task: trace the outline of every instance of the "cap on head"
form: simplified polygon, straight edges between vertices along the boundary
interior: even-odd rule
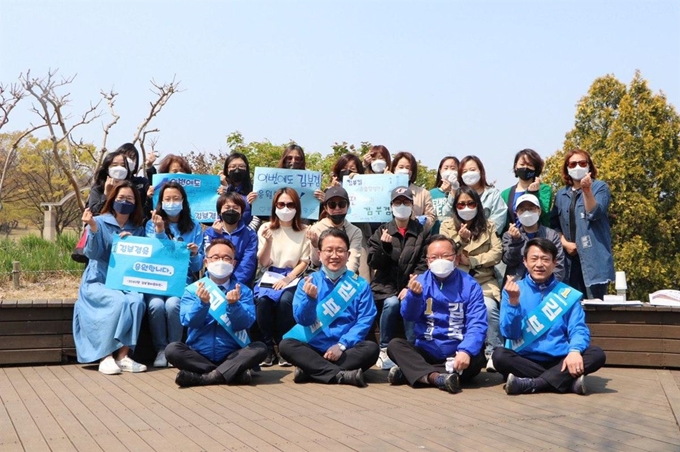
[[[400,197],[402,197],[406,198],[411,201],[413,201],[413,194],[411,190],[407,187],[402,186],[394,189],[391,194],[391,202]]]
[[[326,202],[332,198],[337,197],[347,200],[349,202],[348,194],[345,189],[340,186],[332,186],[325,190],[324,202]]]
[[[540,208],[540,204],[539,201],[535,195],[525,193],[525,194],[522,195],[518,197],[515,203],[515,210],[518,208],[521,203],[525,202],[529,202],[535,206]]]

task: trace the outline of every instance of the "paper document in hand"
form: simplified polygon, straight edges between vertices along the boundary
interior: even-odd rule
[[[260,287],[270,288],[277,282],[285,278],[285,275],[280,274],[274,272],[266,271],[263,275],[260,282]],[[286,288],[295,287],[301,278],[297,277],[284,287]]]

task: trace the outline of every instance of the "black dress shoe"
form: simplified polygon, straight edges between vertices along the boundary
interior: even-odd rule
[[[297,384],[310,382],[312,381],[311,377],[300,368],[296,366],[294,373],[293,381]]]
[[[226,382],[222,374],[215,370],[205,374],[200,374],[184,370],[180,370],[177,375],[175,381],[178,386],[182,387],[186,387],[210,385],[222,384]]]
[[[336,377],[338,384],[342,384],[351,385],[359,387],[365,387],[367,386],[364,380],[363,373],[362,369],[357,369],[355,370],[344,370],[339,372]]]
[[[252,380],[252,375],[250,369],[247,369],[236,376],[232,382],[233,384],[242,385],[247,385],[251,384]]]

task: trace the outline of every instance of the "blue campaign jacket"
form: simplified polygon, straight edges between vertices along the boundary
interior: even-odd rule
[[[415,345],[434,357],[441,359],[453,356],[458,350],[463,351],[472,357],[480,353],[485,341],[488,326],[486,309],[482,289],[475,279],[468,274],[456,268],[445,280],[439,280],[429,270],[417,277],[423,288],[422,294],[416,295],[409,289],[401,305],[401,313],[404,320],[415,322],[414,330],[416,338]],[[429,298],[432,299],[430,316],[425,314]]]
[[[195,295],[185,291],[180,303],[180,319],[183,326],[188,327],[187,345],[208,359],[213,362],[222,362],[228,355],[241,348],[237,342],[230,335],[209,313],[210,303],[204,303]],[[255,321],[255,309],[252,292],[247,286],[241,283],[241,297],[239,302],[232,304],[227,304],[227,314],[234,331],[250,328]],[[237,281],[232,276],[227,283],[227,291],[235,288]]]
[[[354,301],[341,313],[335,319],[331,324],[325,327],[310,340],[309,345],[315,349],[324,352],[334,345],[340,343],[350,348],[364,340],[377,314],[373,295],[369,284],[365,279],[358,277],[360,283],[358,292],[355,296]],[[302,289],[305,282],[303,278],[298,284],[293,301],[293,312],[296,322],[303,326],[311,326],[317,319],[316,313],[318,301],[323,301],[334,289],[336,285],[327,277],[323,271],[318,271],[311,274],[311,282],[318,287],[318,297],[314,299],[310,298]]]
[[[193,243],[198,246],[198,252],[196,256],[190,256],[189,267],[189,273],[187,277],[186,283],[190,285],[193,281],[192,272],[198,272],[202,269],[204,256],[202,241],[202,231],[201,224],[197,222],[193,222],[194,226],[192,230],[185,233],[181,234],[176,223],[169,223],[169,228],[172,234],[176,238],[180,236],[185,244]],[[155,227],[152,220],[149,220],[146,225],[146,236],[150,238],[156,238],[160,240],[169,240],[169,238],[165,231],[158,233],[155,232]]]
[[[551,326],[551,328],[520,352],[521,355],[533,360],[542,361],[549,361],[566,356],[570,351],[576,350],[582,353],[590,344],[590,334],[585,322],[585,314],[580,302],[575,304]],[[503,289],[500,313],[500,324],[501,334],[508,339],[515,340],[522,336],[521,322],[531,311],[543,301],[544,295],[550,292],[559,282],[553,275],[546,284],[539,285],[528,275],[517,283],[520,289],[520,300],[517,306],[510,305],[507,292]]]
[[[211,227],[206,229],[203,235],[203,249],[205,250],[212,240],[219,238],[225,239],[231,241],[236,249],[235,255],[236,261],[235,267],[233,273],[233,277],[243,284],[252,287],[257,267],[257,252],[258,242],[257,233],[248,227],[241,218],[237,227],[231,234],[223,230],[219,231]]]
[[[557,192],[551,216],[551,227],[558,232],[563,234],[568,241],[576,243],[583,274],[583,278],[586,286],[614,281],[615,275],[612,250],[610,226],[608,218],[608,211],[611,197],[609,188],[606,183],[600,180],[593,180],[592,191],[597,203],[595,208],[591,213],[586,213],[581,189],[575,192],[569,187],[564,187]],[[570,237],[570,229],[569,212],[572,196],[578,196],[575,207],[576,229],[576,237]],[[569,280],[570,266],[570,260],[566,259],[566,274],[565,281]]]

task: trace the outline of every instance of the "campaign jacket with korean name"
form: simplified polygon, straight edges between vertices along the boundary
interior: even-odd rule
[[[439,280],[429,270],[416,278],[423,288],[422,294],[416,295],[409,289],[401,305],[401,314],[405,321],[415,321],[414,331],[416,336],[415,345],[432,356],[441,359],[455,355],[456,351],[463,351],[472,357],[480,353],[485,341],[488,326],[486,309],[482,289],[475,279],[468,274],[456,268],[445,280]],[[425,315],[428,306],[428,299],[431,299],[431,315]]]
[[[221,362],[230,354],[241,348],[228,332],[219,324],[209,312],[210,304],[202,302],[199,297],[186,290],[180,303],[180,320],[183,326],[188,327],[188,334],[186,343],[192,349],[213,362]],[[255,309],[252,291],[244,284],[240,283],[241,299],[232,305],[225,302],[227,306],[226,312],[234,332],[250,328],[255,321]],[[234,289],[238,281],[232,277],[226,284],[226,290],[222,289],[224,293]]]
[[[347,270],[349,274],[358,279],[359,283],[358,291],[354,298],[353,302],[348,305],[344,311],[338,313],[331,324],[326,326],[310,340],[309,345],[316,350],[324,352],[334,345],[340,343],[350,348],[364,340],[377,314],[377,310],[374,301],[371,289],[367,281]],[[311,281],[318,289],[317,299],[313,299],[306,294],[302,288],[306,282],[303,278],[298,284],[293,301],[293,312],[296,322],[303,326],[311,326],[317,319],[317,305],[324,300],[335,288],[337,284],[327,277],[323,271],[318,271],[311,274]]]
[[[585,314],[580,302],[576,303],[565,313],[544,333],[518,353],[531,360],[548,361],[563,357],[573,350],[583,353],[590,344],[590,334],[585,322]],[[517,283],[520,289],[519,302],[517,306],[510,305],[508,293],[503,289],[500,316],[500,327],[502,335],[507,338],[513,340],[520,338],[522,334],[521,324],[523,319],[541,303],[546,295],[559,283],[553,274],[546,284],[538,284],[528,275]]]

